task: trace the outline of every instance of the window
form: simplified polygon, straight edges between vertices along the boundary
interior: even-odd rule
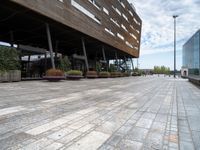
[[[109,11],[105,8],[103,6],[103,11],[108,15],[109,15]]]
[[[125,44],[131,48],[133,48],[133,47],[128,41],[124,42],[127,43]]]
[[[109,19],[113,22],[113,23],[119,27],[121,26],[116,22],[118,21],[116,21],[112,18]]]
[[[133,38],[137,40],[137,37],[132,33],[129,34],[133,37]]]
[[[126,15],[124,14],[122,14],[122,15],[127,22],[129,22],[129,21]]]
[[[95,21],[99,24],[101,24],[101,20],[93,14],[86,9],[75,1],[76,0],[71,0],[71,4],[76,8],[89,17]]]
[[[124,25],[122,23],[121,26],[127,33],[128,31]]]
[[[124,38],[121,34],[117,33],[117,35],[120,39],[124,40]]]
[[[121,12],[116,8],[112,5],[112,7],[121,17]]]
[[[97,4],[95,0],[89,0],[89,2],[91,2],[97,9],[101,10],[101,7]]]
[[[118,0],[120,4],[121,4],[124,9],[125,7],[125,6],[123,2],[121,1],[123,0]]]
[[[110,30],[112,29],[105,28],[105,31],[113,36],[115,36],[115,34]]]

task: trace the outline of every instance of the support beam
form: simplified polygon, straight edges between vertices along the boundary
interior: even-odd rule
[[[52,66],[53,69],[55,69],[55,65],[53,53],[52,43],[50,31],[48,22],[47,24],[46,22],[46,29],[47,35],[48,43],[50,54]]]
[[[126,67],[126,71],[128,71],[128,66],[126,61],[126,59],[127,61],[126,56],[124,56],[124,62]]]
[[[47,52],[45,52],[45,66],[44,67],[45,73],[46,75],[47,65]]]
[[[118,59],[117,52],[115,52],[115,56],[117,65],[117,71],[119,71],[119,64]]]
[[[57,61],[58,48],[59,41],[56,40],[55,51],[55,57]]]
[[[103,47],[102,45],[102,49],[103,59],[104,60],[106,67],[107,72],[109,68],[109,63],[106,58],[105,51],[104,45]]]
[[[31,77],[30,72],[30,63],[31,55],[29,53],[28,58],[28,64],[27,68],[28,76]]]
[[[105,50],[103,45],[102,48],[103,60],[106,61]]]
[[[134,69],[134,67],[133,58],[129,58],[131,59],[132,69],[133,71]]]
[[[89,67],[88,62],[86,50],[85,46],[85,42],[84,38],[81,38],[83,51],[85,58],[86,70],[89,71]]]

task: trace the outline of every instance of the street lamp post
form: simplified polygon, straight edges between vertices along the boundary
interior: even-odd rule
[[[177,15],[173,15],[174,21],[174,78],[176,78],[176,18],[179,16]]]

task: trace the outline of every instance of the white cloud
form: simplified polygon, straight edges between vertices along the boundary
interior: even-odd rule
[[[132,0],[128,0],[135,5],[137,12],[141,18],[143,22],[142,32],[142,36],[141,55],[147,54],[158,53],[162,52],[173,51],[173,20],[172,15],[176,14],[180,16],[177,19],[177,50],[182,50],[182,46],[200,27],[200,18],[199,20],[200,12],[199,10],[200,6],[200,0],[147,0],[138,0],[140,1]]]

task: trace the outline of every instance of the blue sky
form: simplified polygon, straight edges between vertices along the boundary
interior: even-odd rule
[[[129,0],[129,2],[133,3],[136,8],[136,10],[143,22],[142,33],[141,51],[139,61],[139,67],[144,69],[148,68],[152,68],[156,65],[164,65],[170,67],[173,71],[173,49],[174,51],[173,44],[173,21],[172,14],[180,15],[177,19],[177,69],[180,69],[182,65],[182,47],[185,42],[200,28],[200,0]]]

